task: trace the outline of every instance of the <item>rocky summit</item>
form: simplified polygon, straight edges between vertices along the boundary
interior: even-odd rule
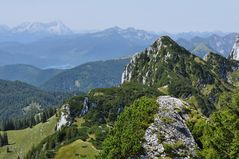
[[[145,85],[156,87],[160,90],[165,90],[167,87],[167,92],[172,95],[176,97],[183,98],[195,98],[199,102],[198,106],[202,110],[203,114],[208,115],[215,109],[214,102],[218,99],[219,94],[222,90],[227,89],[221,83],[227,82],[225,77],[219,73],[214,71],[214,66],[213,66],[202,59],[194,55],[184,48],[179,45],[168,36],[162,36],[157,40],[149,47],[133,56],[130,63],[126,66],[125,70],[122,75],[122,83],[132,82],[141,83]],[[217,87],[217,85],[221,85],[221,87]]]
[[[195,78],[191,76],[194,76],[198,79],[195,82],[196,85],[212,83],[215,80],[212,74],[205,65],[205,61],[198,57],[192,54],[187,50],[179,45],[168,36],[162,36],[157,40],[149,47],[143,51],[138,53],[132,57],[132,59],[125,69],[122,76],[122,83],[129,82],[129,81],[140,82],[144,84],[151,85],[157,84],[161,85],[165,85],[169,83],[172,79],[179,78]],[[202,73],[197,73],[197,70],[201,70]]]

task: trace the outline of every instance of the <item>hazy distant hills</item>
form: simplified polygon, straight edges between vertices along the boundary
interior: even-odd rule
[[[115,86],[120,84],[121,79],[121,75],[123,71],[125,66],[129,63],[129,59],[115,59],[113,60],[101,61],[91,62],[84,64],[78,66],[71,69],[42,69],[29,65],[17,64],[19,65],[12,65],[0,66],[0,79],[8,80],[13,81],[18,80],[41,88],[50,91],[72,92],[73,91],[87,91],[94,88],[103,88]]]
[[[19,64],[24,64],[33,65],[42,68],[47,68],[51,67],[56,68],[61,68],[67,66],[75,66],[92,61],[112,59],[115,58],[128,57],[145,48],[154,41],[161,35],[169,35],[181,45],[190,51],[202,57],[210,50],[221,54],[227,57],[229,54],[235,39],[236,33],[230,33],[226,34],[218,32],[193,32],[173,34],[167,33],[157,33],[131,28],[124,29],[117,27],[115,27],[104,30],[91,33],[75,33],[67,26],[60,22],[52,22],[48,23],[24,23],[13,28],[10,28],[6,26],[0,26],[0,65]]]
[[[53,36],[36,41],[28,44],[24,44],[17,42],[5,42],[0,44],[0,53],[1,59],[6,59],[0,61],[0,64],[11,64],[22,63],[44,68],[45,67],[60,67],[63,65],[71,65],[75,66],[89,61],[103,60],[116,58],[128,56],[146,47],[146,46],[157,38],[157,35],[153,34],[143,31],[130,28],[125,30],[118,28],[113,28],[94,33],[82,34],[76,34],[60,36]]]
[[[116,60],[110,60],[104,61],[90,62],[65,71],[61,73],[60,73],[49,80],[45,83],[44,84],[42,88],[43,88],[49,91],[71,92],[74,91],[88,91],[94,88],[106,88],[119,85],[121,82],[121,76],[124,69],[127,64],[129,63],[129,59],[118,59]]]
[[[32,85],[39,86],[54,76],[58,74],[64,70],[56,69],[47,69],[43,70],[39,68],[33,66],[21,64],[16,64],[18,65],[12,65],[0,66],[0,79],[9,80],[13,81],[18,80]]]
[[[177,42],[184,47],[189,50],[193,53],[201,57],[203,57],[210,51],[212,51],[222,55],[225,57],[228,57],[231,51],[233,45],[238,34],[236,33],[230,33],[224,36],[220,36],[215,34],[213,34],[207,37],[199,37],[197,36],[189,40],[186,40],[182,38],[178,39]]]

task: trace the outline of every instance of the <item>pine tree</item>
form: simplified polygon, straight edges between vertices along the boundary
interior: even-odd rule
[[[7,132],[4,132],[3,135],[3,143],[4,145],[8,145],[9,144],[8,141],[8,137]]]
[[[42,121],[43,123],[47,121],[47,116],[45,110],[42,115]]]
[[[0,134],[0,147],[4,146],[3,145],[3,139],[1,133]]]
[[[8,154],[10,151],[9,147],[8,146],[6,150]]]
[[[36,124],[40,123],[40,115],[36,115]]]

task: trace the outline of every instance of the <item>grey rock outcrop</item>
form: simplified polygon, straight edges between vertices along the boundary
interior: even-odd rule
[[[66,104],[62,106],[60,110],[61,115],[60,116],[59,121],[58,121],[56,126],[57,130],[59,130],[64,126],[69,126],[72,122],[70,115],[70,109],[68,104]]]
[[[229,58],[239,61],[239,34],[236,38],[235,43],[234,44]]]
[[[190,131],[185,123],[189,118],[189,117],[185,110],[191,107],[187,103],[182,101],[179,99],[167,96],[160,96],[157,100],[159,107],[158,113],[155,117],[154,122],[146,129],[143,145],[143,149],[144,147],[146,153],[146,157],[152,159],[156,159],[160,157],[164,158],[166,157],[186,159],[196,156],[195,151],[197,149],[197,145]]]
[[[89,101],[88,97],[85,97],[83,103],[83,107],[80,114],[82,116],[86,114],[87,112],[88,114],[89,108]]]

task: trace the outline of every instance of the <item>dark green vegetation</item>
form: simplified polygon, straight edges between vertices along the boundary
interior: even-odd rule
[[[64,70],[56,69],[49,69],[43,70],[39,68],[34,67],[34,66],[27,65],[23,65],[17,64],[19,65],[14,65],[0,66],[0,79],[13,81],[18,80],[35,86],[39,86],[41,85],[51,78],[63,71]]]
[[[105,159],[118,158],[136,158],[144,153],[144,151],[142,147],[142,142],[144,138],[145,131],[148,127],[154,120],[154,116],[157,112],[159,106],[158,105],[155,99],[145,98],[147,97],[143,97],[138,100],[137,100],[129,107],[124,110],[124,112],[119,115],[116,122],[115,123],[113,128],[110,132],[106,140],[105,140],[103,145],[104,147],[101,157]]]
[[[129,61],[129,59],[118,59],[116,60],[100,61],[87,63],[74,68],[69,70],[67,70],[57,75],[45,83],[43,86],[44,89],[52,91],[68,91],[66,92],[75,91],[87,91],[94,88],[105,88],[115,86],[120,84],[121,76],[125,66]]]
[[[0,133],[0,147],[4,146],[9,144],[8,139],[8,137],[7,132],[3,132],[3,134]]]
[[[44,108],[46,109],[39,111],[41,110],[37,110],[34,112],[28,113],[27,115],[19,117],[13,117],[9,119],[0,119],[0,130],[6,131],[7,130],[17,130],[26,128],[30,127],[31,128],[41,122],[45,122],[56,113],[56,110],[57,109],[49,107],[51,108]]]
[[[125,84],[120,87],[116,87],[103,89],[96,89],[92,90],[85,96],[80,96],[74,97],[65,102],[70,104],[70,108],[71,116],[75,119],[79,117],[83,118],[84,122],[80,126],[76,126],[75,121],[70,127],[64,128],[62,130],[47,138],[39,145],[34,148],[28,155],[28,159],[41,153],[44,156],[51,155],[49,156],[54,156],[55,152],[63,145],[73,141],[77,139],[81,139],[84,141],[88,140],[90,142],[98,149],[102,149],[102,144],[107,135],[109,128],[112,127],[117,117],[123,110],[125,106],[129,106],[137,99],[144,96],[152,97],[156,97],[162,94],[155,89],[139,84]],[[89,111],[82,117],[81,113],[84,108],[84,101],[87,96],[88,102]],[[53,145],[43,149],[43,145]],[[148,103],[152,103],[150,99]],[[95,137],[89,137],[93,135]]]
[[[90,91],[86,97],[88,97],[89,101],[88,103],[90,111],[85,115],[84,114],[85,124],[86,124],[90,126],[96,124],[109,124],[112,126],[113,122],[117,119],[118,114],[124,110],[124,107],[129,105],[133,103],[133,101],[143,96],[154,97],[156,97],[162,94],[157,90],[153,88],[139,84],[131,83],[129,84],[125,84],[120,87],[116,87],[105,89],[95,89]],[[68,103],[69,103],[71,107],[70,108],[71,114],[74,116],[80,115],[80,112],[83,108],[83,102],[85,98],[85,96],[80,96],[78,97],[74,97],[67,102]]]
[[[0,80],[0,118],[2,119],[6,119],[14,117],[14,118],[30,114],[34,114],[48,107],[55,107],[59,105],[65,100],[68,95],[64,93],[51,93],[44,91],[41,90],[35,87],[19,81],[12,82],[10,81]]]
[[[198,155],[204,158],[211,159],[234,159],[239,158],[239,100],[239,93],[230,93],[228,94],[224,94],[220,97],[220,101],[218,104],[219,110],[211,114],[211,116],[207,119],[202,118],[192,119],[188,124],[190,128],[192,133],[201,149],[198,153]]]
[[[208,56],[205,56],[205,60],[207,64],[208,64],[210,68],[215,74],[219,76],[219,78],[224,80],[225,81],[229,80],[228,79],[228,74],[233,72],[236,70],[233,70],[239,66],[238,62],[233,60],[229,60],[217,54],[211,52],[206,55]]]

